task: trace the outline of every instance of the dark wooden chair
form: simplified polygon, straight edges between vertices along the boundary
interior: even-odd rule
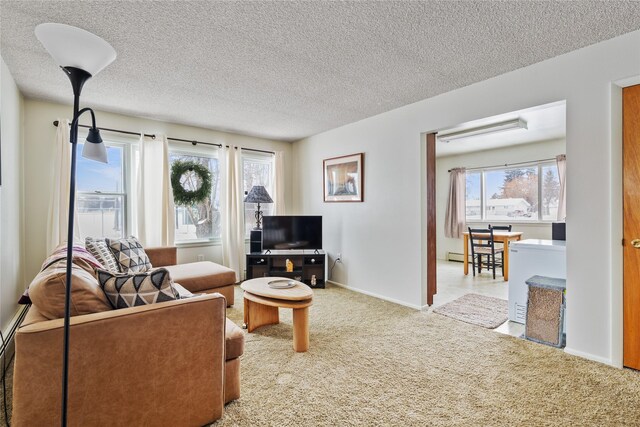
[[[493,226],[490,224],[488,224],[488,228],[493,230],[496,231],[502,231],[511,232],[512,228],[512,224],[507,225],[497,226]],[[500,243],[496,243],[495,247],[498,248],[504,248],[504,244]]]
[[[504,276],[504,247],[496,247],[493,234],[494,228],[480,229],[473,229],[469,227],[468,229],[471,248],[473,274],[475,277],[476,269],[476,261],[478,268],[478,273],[482,273],[483,258],[486,254],[487,260],[486,265],[488,269],[492,269],[494,280],[496,277],[496,266],[500,266],[502,270],[502,275]],[[499,260],[495,259],[498,253],[500,256]]]
[[[511,232],[512,228],[512,226],[511,224],[503,226],[491,226],[489,223],[488,228],[491,229],[500,231],[504,231]]]

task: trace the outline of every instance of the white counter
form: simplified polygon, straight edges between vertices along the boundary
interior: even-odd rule
[[[521,248],[526,248],[539,249],[565,251],[566,249],[566,241],[556,240],[532,239],[527,239],[510,243],[510,247]]]

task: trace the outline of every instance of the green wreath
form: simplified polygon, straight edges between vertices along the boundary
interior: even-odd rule
[[[174,201],[176,205],[184,205],[188,206],[202,202],[208,199],[211,193],[212,180],[210,171],[205,166],[193,161],[185,161],[179,160],[172,163],[171,181],[174,197]],[[190,187],[195,189],[192,190],[186,189]],[[200,186],[197,185],[199,180]],[[187,183],[187,188],[184,187]]]

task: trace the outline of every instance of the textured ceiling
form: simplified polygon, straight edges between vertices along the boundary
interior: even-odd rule
[[[523,2],[491,1],[398,2],[362,1],[355,2],[305,1],[267,2],[149,1],[1,1],[1,53],[22,92],[29,97],[69,103],[71,94],[68,81],[34,36],[34,27],[41,22],[61,22],[86,29],[108,40],[118,52],[118,59],[87,84],[83,94],[83,104],[120,113],[282,140],[295,140],[433,96],[640,28],[640,2],[592,1],[566,2],[534,1]]]

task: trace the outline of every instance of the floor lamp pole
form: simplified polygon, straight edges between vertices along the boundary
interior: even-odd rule
[[[68,373],[70,318],[71,288],[72,284],[72,264],[74,229],[75,197],[76,167],[78,128],[78,122],[79,104],[81,91],[84,84],[91,76],[88,72],[77,68],[69,67],[62,67],[69,78],[73,88],[74,96],[73,119],[70,131],[70,142],[72,146],[70,176],[69,202],[67,244],[66,274],[65,283],[65,296],[63,352],[62,381],[62,402],[61,425],[66,427],[67,423],[68,389]]]
[[[111,45],[98,36],[80,28],[58,23],[45,23],[36,26],[34,31],[37,38],[68,77],[72,86],[74,98],[73,119],[70,130],[71,155],[69,197],[65,291],[65,301],[63,331],[61,426],[66,427],[67,423],[69,363],[70,313],[71,298],[75,200],[76,186],[76,169],[78,126],[78,118],[83,112],[91,111],[93,120],[83,152],[84,157],[104,163],[108,163],[107,152],[95,123],[95,116],[92,110],[87,108],[80,110],[79,105],[82,88],[88,79],[99,72],[116,59],[117,54]]]

